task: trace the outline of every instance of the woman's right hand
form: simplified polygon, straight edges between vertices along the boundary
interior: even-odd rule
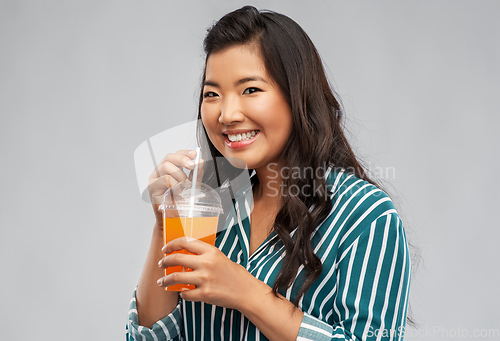
[[[184,169],[191,170],[189,177],[192,177],[195,166],[193,161],[196,157],[196,151],[190,150],[180,150],[175,153],[171,153],[165,156],[160,162],[149,178],[148,185],[148,190],[155,216],[155,223],[152,236],[151,244],[141,276],[136,294],[136,302],[140,325],[152,328],[153,324],[172,312],[178,304],[179,293],[172,291],[167,291],[157,285],[157,279],[165,275],[164,270],[158,267],[158,261],[166,255],[162,252],[163,240],[163,219],[162,212],[158,210],[163,200],[163,196],[167,189],[179,183],[187,180],[188,176],[184,173]],[[200,161],[198,176],[200,180],[203,175],[201,160]]]
[[[158,165],[149,178],[148,187],[149,194],[155,215],[156,220],[155,227],[162,229],[163,227],[163,221],[162,212],[158,209],[162,202],[164,193],[168,188],[173,186],[188,179],[182,168],[185,168],[191,170],[189,177],[191,180],[195,166],[194,160],[196,156],[196,151],[192,150],[180,150],[175,153],[170,153],[165,156]],[[197,178],[200,182],[203,175],[203,168],[201,165],[203,161],[200,158]]]

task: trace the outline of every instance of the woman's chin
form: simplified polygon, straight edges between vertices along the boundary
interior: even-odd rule
[[[243,159],[235,157],[226,157],[226,159],[230,162],[233,167],[241,169],[248,169],[247,164]]]

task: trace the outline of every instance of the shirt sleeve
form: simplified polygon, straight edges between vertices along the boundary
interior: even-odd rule
[[[133,297],[130,303],[128,318],[128,322],[126,328],[126,341],[132,341],[136,340],[141,341],[178,341],[183,340],[182,335],[182,304],[181,299],[175,309],[167,316],[153,324],[152,328],[149,328],[139,325],[139,320],[137,312],[136,299],[136,294],[137,286],[133,292]]]
[[[337,281],[333,303],[333,321],[337,321],[332,325],[304,312],[304,316],[299,332],[297,340],[313,340],[317,341],[330,340],[402,340],[404,336],[409,290],[411,267],[406,239],[403,227],[397,214],[393,213],[378,217],[353,243],[343,250],[336,263],[337,271]]]

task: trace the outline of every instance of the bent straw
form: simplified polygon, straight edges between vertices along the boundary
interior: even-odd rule
[[[196,185],[199,162],[200,154],[200,149],[198,146],[196,149],[197,156],[196,154],[194,172],[192,181],[191,194],[190,200],[189,217],[191,218],[193,217],[194,201],[194,196]]]

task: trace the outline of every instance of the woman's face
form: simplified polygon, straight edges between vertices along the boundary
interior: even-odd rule
[[[290,136],[293,127],[291,109],[278,86],[268,74],[258,48],[254,45],[237,45],[212,54],[208,58],[206,68],[206,78],[203,89],[203,100],[201,108],[201,118],[211,141],[221,154],[227,157],[236,157],[244,160],[248,168],[257,170],[266,166],[271,163],[278,163],[282,152]]]

